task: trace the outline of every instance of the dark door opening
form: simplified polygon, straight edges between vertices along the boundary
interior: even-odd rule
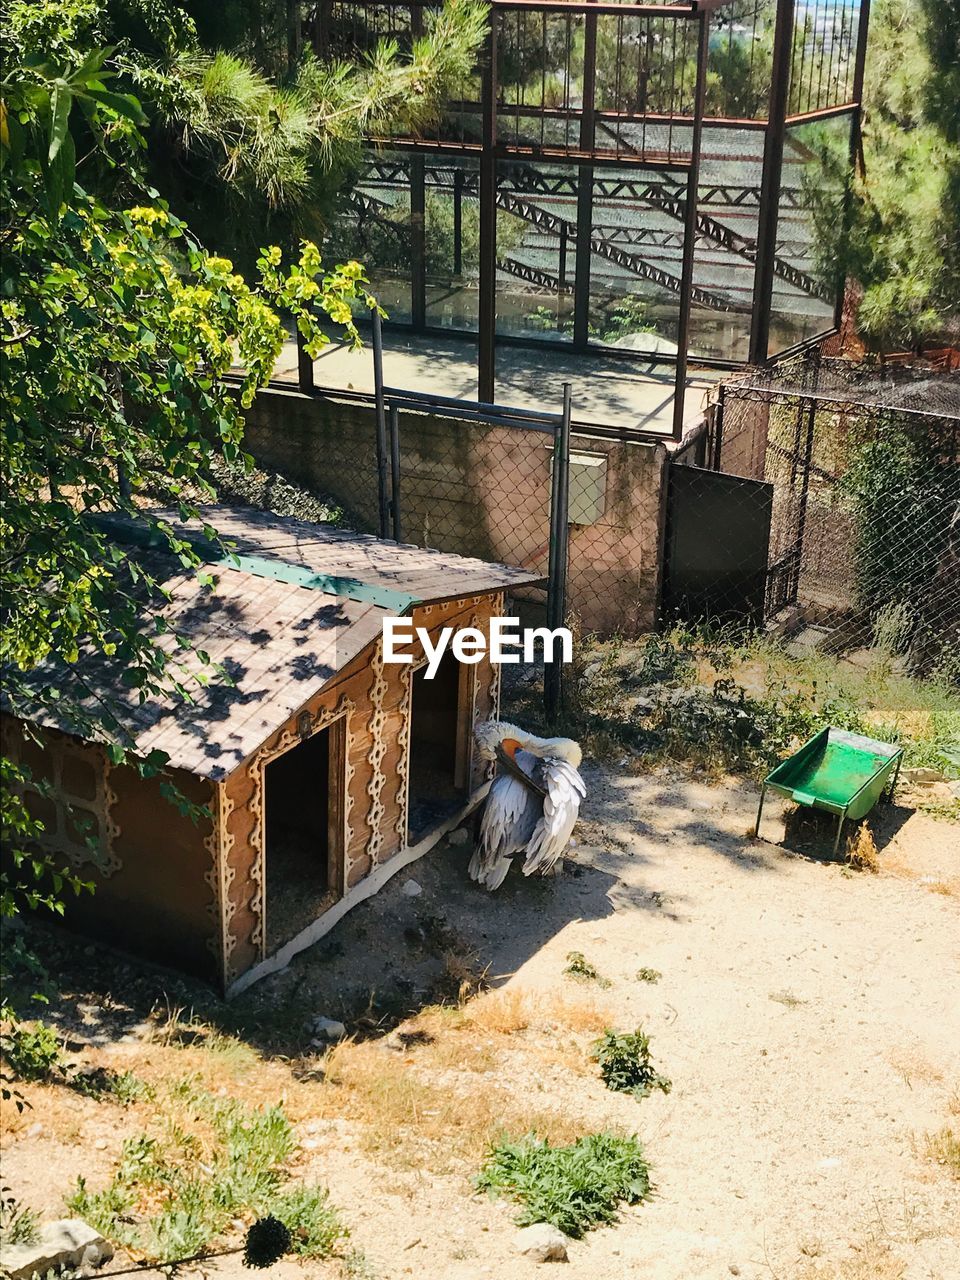
[[[470,674],[471,668],[462,666],[449,650],[442,659],[433,679],[427,679],[425,665],[415,672],[412,679],[412,703],[410,745],[408,837],[409,844],[415,844],[434,827],[457,811],[464,804],[467,792],[466,751],[461,732],[463,720],[460,715],[462,681]]]
[[[765,616],[773,493],[773,484],[684,465],[671,465],[669,475],[664,581],[660,614],[662,624],[718,619],[762,626]]]
[[[318,732],[266,765],[264,775],[267,952],[272,952],[298,934],[331,905],[342,893],[342,838],[336,827],[340,808],[335,767],[337,725]]]

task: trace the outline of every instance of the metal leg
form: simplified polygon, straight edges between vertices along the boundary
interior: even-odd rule
[[[893,802],[898,781],[903,757],[901,755],[897,762],[892,781],[886,797],[891,804]]]
[[[762,787],[755,826],[754,838],[759,838],[759,832],[765,794],[765,787]]]
[[[833,848],[833,853],[834,857],[838,853],[841,835],[846,816],[845,813],[841,813],[838,818],[837,828]]]

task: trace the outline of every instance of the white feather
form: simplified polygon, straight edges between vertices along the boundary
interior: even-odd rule
[[[542,816],[526,845],[527,854],[522,873],[529,875],[536,873],[547,874],[566,849],[576,823],[582,798],[586,796],[586,789],[578,770],[564,760],[544,759],[541,778],[547,792],[543,802]]]
[[[512,856],[525,848],[540,819],[540,808],[537,795],[510,774],[502,774],[495,779],[489,791],[480,829],[479,839],[468,869],[470,877],[491,891],[498,888],[512,865]],[[538,758],[523,750],[516,752],[516,762],[527,775],[533,777]]]

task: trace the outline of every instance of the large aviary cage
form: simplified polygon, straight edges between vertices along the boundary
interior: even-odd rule
[[[727,366],[756,363],[824,337],[838,326],[842,286],[814,229],[814,208],[843,226],[845,173],[856,152],[869,0],[689,0],[685,3],[589,3],[584,0],[491,0],[489,34],[476,73],[461,85],[430,132],[370,138],[359,177],[329,231],[327,253],[362,259],[393,324],[424,335],[465,335],[476,342],[479,400],[495,402],[497,345],[518,342],[676,365],[675,436],[680,434],[686,362]],[[417,0],[326,2],[314,8],[303,34],[322,56],[364,55],[387,37],[408,48],[429,20],[430,6]]]

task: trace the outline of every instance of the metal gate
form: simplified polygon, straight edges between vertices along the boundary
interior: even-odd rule
[[[715,620],[761,625],[764,620],[774,488],[773,484],[684,465],[673,465],[669,473],[663,585],[660,614],[661,622]]]

